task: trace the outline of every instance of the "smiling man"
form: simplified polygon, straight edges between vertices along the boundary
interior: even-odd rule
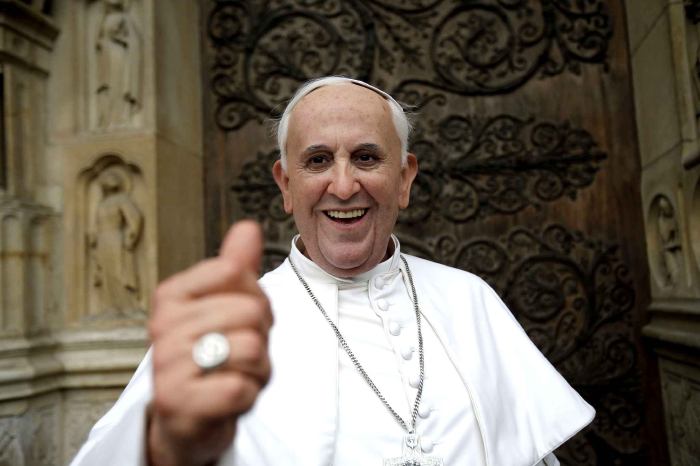
[[[154,296],[150,330],[153,346],[117,403],[94,428],[73,465],[297,465],[301,466],[396,465],[455,465],[526,466],[559,464],[552,452],[592,420],[594,412],[540,354],[494,292],[475,275],[400,253],[400,243],[392,233],[400,209],[408,206],[411,185],[417,173],[417,158],[408,151],[409,122],[399,104],[385,92],[357,80],[330,77],[306,83],[290,101],[279,123],[278,139],[281,155],[272,172],[281,191],[286,212],[293,214],[299,233],[292,241],[290,255],[280,267],[256,281],[262,247],[260,228],[251,222],[239,222],[227,233],[219,257],[206,260],[160,284]]]
[[[387,257],[389,240],[398,216],[399,209],[407,207],[411,184],[417,173],[416,156],[407,153],[398,135],[387,99],[362,85],[345,83],[341,85],[323,85],[314,89],[295,105],[289,115],[284,159],[273,166],[273,175],[283,195],[285,211],[292,214],[309,258],[326,272],[339,277],[351,277],[369,270]]]

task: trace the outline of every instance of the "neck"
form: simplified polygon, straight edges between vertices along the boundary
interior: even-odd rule
[[[351,269],[345,269],[331,268],[327,267],[315,260],[309,254],[305,246],[301,237],[299,237],[295,244],[297,248],[304,256],[330,275],[338,278],[351,279],[374,268],[379,264],[391,258],[395,251],[396,247],[393,237],[389,238],[385,254],[379,261],[369,264],[362,264],[361,266]]]

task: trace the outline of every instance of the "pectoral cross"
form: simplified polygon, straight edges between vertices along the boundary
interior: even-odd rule
[[[406,435],[401,457],[388,458],[384,460],[384,466],[443,466],[443,462],[441,458],[429,456],[424,456],[419,445],[419,438],[414,432],[410,432]]]

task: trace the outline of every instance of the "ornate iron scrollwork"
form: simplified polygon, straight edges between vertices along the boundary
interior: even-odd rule
[[[217,0],[208,15],[207,30],[213,53],[211,86],[217,99],[215,121],[223,131],[237,130],[252,120],[258,121],[280,112],[280,106],[302,82],[313,77],[332,74],[354,76],[383,85],[383,75],[390,76],[404,63],[416,64],[421,75],[408,75],[391,91],[409,104],[421,105],[436,97],[431,94],[437,91],[465,95],[490,95],[510,92],[536,76],[545,78],[567,72],[580,73],[582,63],[606,64],[609,39],[612,35],[612,25],[603,0],[576,2],[565,0],[484,0],[472,2],[449,2],[445,0],[384,1],[378,0],[276,0],[265,2],[238,0]]]
[[[521,119],[507,114],[489,118],[449,116],[433,126],[418,125],[412,149],[420,159],[421,169],[412,189],[410,207],[400,213],[400,224],[409,225],[427,220],[433,216],[439,216],[451,222],[462,223],[497,214],[512,214],[529,206],[537,207],[565,196],[574,199],[578,190],[589,185],[593,180],[599,164],[607,156],[599,150],[588,131],[572,128],[567,122],[557,125],[544,122],[534,123],[533,119]],[[230,185],[244,213],[257,219],[268,227],[266,231],[275,238],[285,237],[285,231],[293,227],[288,223],[281,229],[276,225],[287,218],[281,208],[281,195],[271,175],[271,166],[280,154],[275,150],[258,156],[245,164],[239,177]]]
[[[451,115],[431,125],[418,124],[412,148],[421,162],[421,170],[413,187],[410,207],[401,213],[400,221],[406,225],[425,221],[432,216],[440,216],[452,222],[460,223],[496,214],[512,214],[530,206],[537,207],[565,196],[575,199],[577,191],[591,184],[601,162],[606,156],[597,146],[591,135],[585,130],[574,128],[567,122],[556,124],[519,118],[511,115],[500,115],[488,118]]]

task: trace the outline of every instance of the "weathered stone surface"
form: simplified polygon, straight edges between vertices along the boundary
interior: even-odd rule
[[[149,345],[145,326],[149,296],[156,281],[203,257],[202,158],[198,1],[189,0],[155,14],[156,0],[71,2],[0,0],[0,68],[3,82],[2,117],[4,142],[0,178],[0,367],[0,465],[38,466],[68,463],[91,427],[116,399]]]
[[[642,329],[660,356],[660,375],[664,401],[665,421],[671,464],[675,466],[698,464],[700,457],[697,440],[700,436],[700,392],[699,388],[700,312],[700,254],[700,191],[698,187],[700,167],[693,168],[700,158],[700,147],[698,125],[700,110],[700,39],[698,33],[698,2],[668,2],[658,19],[656,9],[640,9],[636,2],[628,1],[628,12],[639,24],[630,28],[630,40],[639,42],[633,61],[633,73],[635,77],[638,132],[644,168],[642,174],[642,201],[645,217],[647,250],[650,269],[650,322]],[[654,26],[642,38],[639,30],[654,22]]]
[[[666,420],[671,461],[674,466],[690,466],[697,465],[700,458],[700,444],[698,440],[700,436],[700,369],[696,366],[684,364],[680,364],[670,360],[662,359],[660,366],[665,408]]]

